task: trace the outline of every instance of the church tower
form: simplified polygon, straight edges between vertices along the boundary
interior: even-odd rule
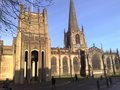
[[[33,12],[30,11],[30,7],[29,6],[28,11],[25,11],[24,6],[25,5],[21,5],[21,8],[19,17],[18,32],[17,36],[15,40],[14,47],[14,51],[15,69],[14,73],[15,71],[14,79],[15,83],[24,83],[24,78],[26,78],[26,80],[29,84],[32,81],[36,81],[40,82],[45,81],[50,77],[48,76],[50,72],[49,73],[50,68],[48,60],[49,62],[50,60],[51,49],[50,42],[50,38],[48,32],[47,10],[45,8],[41,14],[39,8],[37,13]]]
[[[69,22],[67,23],[69,23],[68,27],[68,31],[66,33],[64,30],[64,44],[65,48],[69,48],[73,51],[75,51],[79,49],[83,49],[87,48],[85,40],[84,31],[83,26],[80,30],[78,26],[75,10],[74,5],[74,4],[73,0],[70,0],[70,4],[69,17]]]

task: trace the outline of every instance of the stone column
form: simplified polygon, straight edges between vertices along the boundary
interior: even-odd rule
[[[31,54],[30,43],[29,46],[28,57],[27,70],[27,79],[28,83],[30,83],[31,75]]]
[[[14,74],[15,72],[14,77],[14,82],[15,84],[19,84],[20,82],[20,68],[21,54],[21,32],[18,32],[18,35],[16,39],[16,52],[17,50],[15,57],[16,57],[15,62],[15,69]]]
[[[39,48],[39,54],[38,54],[38,63],[39,63],[39,66],[38,66],[39,68],[38,68],[38,77],[39,77],[39,82],[41,82],[41,52]],[[40,47],[39,47],[40,48]]]
[[[23,39],[23,33],[21,31],[21,53],[20,66],[20,84],[23,84],[24,82],[24,67],[25,55],[24,48],[25,50],[24,43],[24,39],[23,41],[24,37]]]
[[[115,69],[114,61],[113,60],[113,56],[111,55],[112,64],[113,74],[114,76],[116,74]]]
[[[91,76],[90,69],[91,67],[89,61],[89,55],[88,53],[86,57],[87,59],[87,64],[86,64],[88,68],[88,76]]]
[[[58,48],[59,60],[59,77],[61,77],[61,56],[60,49]]]
[[[46,60],[45,55],[45,51],[42,51],[42,61],[41,59],[42,63],[42,74],[41,72],[42,76],[41,78],[43,82],[46,81],[46,65],[45,58]]]
[[[20,84],[23,84],[24,82],[24,62],[25,56],[24,51],[22,46],[21,50],[22,52],[21,53],[21,57],[20,70]]]

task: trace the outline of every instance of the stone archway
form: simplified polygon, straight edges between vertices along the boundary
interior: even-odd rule
[[[38,67],[37,63],[38,61],[38,51],[35,50],[31,52],[31,65],[32,77],[36,82],[37,79]]]

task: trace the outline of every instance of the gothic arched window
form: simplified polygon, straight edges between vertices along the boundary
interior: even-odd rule
[[[78,70],[80,70],[79,67],[80,69],[78,58],[76,57],[75,56],[73,60],[74,72],[75,74],[81,71]]]
[[[94,56],[93,54],[92,60],[92,64],[93,70],[100,70],[101,68],[101,63],[100,58],[96,53]]]
[[[110,59],[109,56],[106,60],[107,64],[108,65],[106,65],[108,70],[112,68],[111,67]]]
[[[68,74],[68,61],[67,57],[64,57],[62,62],[63,64],[63,74],[66,75]]]
[[[76,37],[76,44],[80,44],[80,38],[79,34],[76,34],[75,39]]]
[[[117,70],[118,70],[120,66],[119,65],[119,59],[118,61],[117,57],[115,57],[115,66]]]
[[[56,57],[52,57],[51,60],[51,74],[53,75],[57,73],[57,61]]]

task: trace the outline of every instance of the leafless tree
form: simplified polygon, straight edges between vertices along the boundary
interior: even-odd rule
[[[20,10],[20,5],[23,4],[24,4],[25,7],[32,6],[37,8],[38,7],[47,7],[51,5],[53,1],[54,0],[33,0],[35,1],[31,0],[0,0],[0,34],[5,33],[10,33],[14,34],[16,31],[18,27],[17,26],[18,19]]]

